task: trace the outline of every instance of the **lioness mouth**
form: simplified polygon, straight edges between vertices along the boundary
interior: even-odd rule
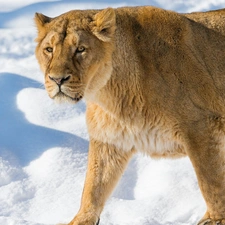
[[[78,93],[74,96],[76,97],[72,97],[68,95],[61,91],[57,93],[54,97],[54,99],[68,98],[73,101],[77,102],[81,100],[83,97],[81,94]]]

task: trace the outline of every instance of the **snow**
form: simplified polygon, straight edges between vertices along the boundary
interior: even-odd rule
[[[94,1],[82,1],[82,3],[70,0],[61,1],[27,0],[0,0],[0,225],[48,225],[62,222],[66,223],[70,221],[78,210],[80,202],[85,175],[88,150],[88,136],[85,121],[85,102],[75,105],[54,103],[48,96],[43,85],[43,77],[34,55],[36,29],[33,22],[34,13],[38,11],[52,17],[73,9],[103,8],[109,6],[116,7],[128,5],[153,5],[182,12],[187,12],[220,8],[224,5],[225,0],[175,0],[169,3],[165,0],[140,1],[133,0],[129,1],[109,0],[107,4],[104,0]],[[200,192],[192,166],[188,158],[176,160],[159,160],[155,161],[145,156],[138,154],[133,158],[114,192],[107,202],[101,217],[101,225],[190,225],[195,224],[205,212],[206,207]]]

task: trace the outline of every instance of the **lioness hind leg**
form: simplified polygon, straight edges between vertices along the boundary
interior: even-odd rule
[[[205,215],[198,225],[225,225],[225,139],[224,118],[215,118],[195,124],[195,128],[194,132],[190,132],[188,137],[189,145],[187,149],[187,153],[194,167],[197,177],[199,185],[207,206],[207,211]]]

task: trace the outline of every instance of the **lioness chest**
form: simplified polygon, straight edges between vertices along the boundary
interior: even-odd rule
[[[90,110],[87,110],[87,123],[90,137],[96,140],[113,145],[118,149],[124,151],[128,151],[132,149],[151,155],[153,157],[160,157],[164,156],[169,157],[178,157],[186,155],[185,150],[177,134],[177,129],[170,127],[164,125],[164,122],[159,119],[154,121],[148,121],[143,118],[143,120],[138,119],[127,122],[120,120],[104,111],[100,107],[95,107]]]

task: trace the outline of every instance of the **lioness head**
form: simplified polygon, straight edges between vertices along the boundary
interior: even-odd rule
[[[45,86],[50,97],[54,99],[60,100],[64,99],[71,100],[75,103],[82,99],[84,95],[92,94],[93,95],[95,91],[100,89],[109,79],[112,69],[111,59],[114,43],[114,34],[116,26],[114,9],[109,8],[101,11],[72,11],[55,18],[50,18],[42,14],[36,13],[35,18],[36,25],[38,29],[38,36],[36,40],[38,44],[36,48],[36,56],[39,62],[41,68],[45,75]]]

